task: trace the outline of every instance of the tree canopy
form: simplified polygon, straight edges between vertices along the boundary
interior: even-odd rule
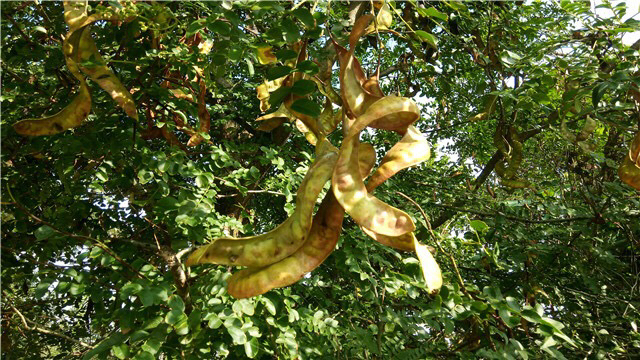
[[[624,3],[590,2],[329,1],[262,2],[225,0],[177,2],[129,1],[1,2],[2,270],[2,356],[7,359],[216,359],[220,358],[357,359],[491,358],[628,359],[640,357],[640,75],[640,42],[630,43],[624,37],[640,31],[640,20]]]

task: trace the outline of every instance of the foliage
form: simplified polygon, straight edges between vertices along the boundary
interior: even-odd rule
[[[78,55],[79,69],[96,67],[125,85],[137,107],[138,122],[90,78],[91,112],[81,126],[49,136],[23,137],[12,128],[19,121],[60,112],[77,92],[77,73],[64,61],[63,40],[68,32],[62,2],[2,2],[2,273],[2,353],[6,359],[65,358],[424,358],[634,358],[640,356],[638,266],[640,198],[638,191],[620,181],[617,167],[630,156],[629,146],[640,125],[639,46],[622,44],[624,34],[640,30],[640,21],[625,17],[626,6],[602,3],[614,16],[602,19],[584,2],[389,2],[383,5],[366,2],[136,2],[90,2],[90,14],[104,14],[89,30],[102,58]],[[357,18],[376,9],[374,29],[359,42],[354,53],[369,76],[379,67],[382,93],[410,97],[418,103],[422,118],[414,124],[436,148],[430,161],[401,172],[376,188],[375,197],[412,215],[418,240],[433,246],[445,282],[437,295],[426,290],[417,256],[375,243],[348,218],[335,251],[315,270],[296,284],[247,299],[235,299],[226,292],[231,267],[208,264],[187,268],[182,263],[191,249],[220,237],[268,233],[295,211],[296,192],[316,157],[308,124],[289,123],[290,119],[320,116],[326,96],[337,102],[331,88],[341,90],[329,33],[341,44],[345,44]],[[365,130],[360,139],[373,144],[379,160],[402,138],[389,130]],[[255,95],[259,86],[289,74],[324,75],[327,82],[299,82]],[[307,97],[266,128],[260,128],[266,106],[274,110],[291,94]],[[305,40],[310,60],[296,62],[299,40]],[[335,145],[349,139],[336,130],[327,137]]]

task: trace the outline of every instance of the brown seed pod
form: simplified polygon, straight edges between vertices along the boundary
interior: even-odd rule
[[[80,34],[78,47],[72,48],[70,54],[65,54],[73,60],[78,65],[80,70],[87,75],[94,81],[114,99],[118,105],[124,109],[125,113],[132,118],[137,120],[138,116],[135,104],[129,92],[115,75],[106,65],[106,63],[100,54],[91,36],[90,25],[77,30]],[[88,61],[92,65],[87,65]]]
[[[285,258],[297,250],[306,239],[311,225],[313,209],[318,196],[326,182],[330,177],[337,158],[335,151],[328,151],[331,148],[323,147],[327,150],[324,154],[319,154],[316,160],[307,173],[297,193],[296,210],[285,222],[273,230],[265,234],[244,238],[220,238],[207,245],[200,247],[190,255],[186,262],[187,266],[204,263],[261,267],[271,264]]]
[[[624,157],[623,161],[618,170],[618,174],[622,181],[640,191],[640,130],[635,136],[633,141],[632,141],[628,155]]]
[[[22,135],[34,136],[51,135],[59,133],[68,129],[80,126],[88,116],[91,110],[91,96],[86,81],[82,80],[78,93],[71,103],[59,112],[53,115],[39,119],[28,119],[17,122],[13,126],[16,131]]]
[[[429,159],[430,155],[430,147],[428,142],[422,135],[418,129],[413,126],[409,126],[406,133],[401,140],[392,147],[382,160],[380,165],[369,180],[366,187],[370,193],[381,184],[399,171],[418,164]]]
[[[228,293],[236,298],[245,298],[260,295],[272,289],[288,286],[298,281],[321,264],[335,248],[342,230],[342,226],[344,211],[330,189],[313,219],[313,223],[307,239],[301,247],[290,256],[278,262],[262,268],[249,268],[235,273],[228,281]],[[364,154],[359,160],[361,174],[368,174],[374,165],[375,157],[369,156],[373,148],[370,144],[360,144],[360,154]],[[327,141],[323,141],[319,146],[326,146],[328,150],[335,149]]]

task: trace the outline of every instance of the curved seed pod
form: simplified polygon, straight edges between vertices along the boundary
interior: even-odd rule
[[[173,89],[168,89],[171,94],[175,97],[179,99],[181,99],[193,102],[194,100],[193,95],[185,92],[181,89],[177,88]]]
[[[628,155],[624,157],[623,161],[618,170],[618,174],[622,181],[640,191],[640,131],[635,136],[633,141],[632,141]]]
[[[296,210],[287,220],[275,229],[265,234],[244,238],[220,238],[215,240],[210,244],[200,247],[190,255],[186,262],[187,266],[204,263],[261,267],[274,263],[290,255],[300,247],[306,238],[310,229],[313,209],[317,198],[325,183],[330,177],[337,157],[335,152],[327,152],[318,157],[307,173],[297,193]]]
[[[63,1],[64,9],[64,18],[71,31],[78,29],[99,20],[116,20],[117,16],[113,15],[99,14],[93,14],[89,16],[87,10],[87,2],[83,1]]]
[[[441,271],[435,259],[429,250],[427,246],[420,244],[413,235],[413,239],[416,253],[421,266],[427,289],[427,291],[431,294],[437,293],[441,287],[443,282],[442,278]]]
[[[325,96],[333,103],[339,106],[342,106],[342,100],[340,96],[336,91],[331,85],[329,80],[325,83],[320,80],[316,75],[310,78],[317,86],[320,92]]]
[[[482,112],[470,118],[469,120],[473,122],[478,121],[486,120],[491,114],[495,109],[495,107],[497,103],[498,96],[496,95],[489,94],[485,99],[484,103],[484,107]]]
[[[597,123],[594,119],[587,115],[585,123],[579,134],[575,137],[577,141],[582,141],[587,140],[596,128],[597,127]]]
[[[405,132],[407,126],[419,119],[420,115],[419,109],[414,101],[408,98],[392,96],[386,96],[373,103],[362,116],[359,116],[349,130],[348,137],[357,136],[362,130],[373,122],[384,123],[390,128],[397,128],[404,126]]]
[[[313,220],[313,224],[306,242],[295,252],[290,256],[266,267],[245,269],[233,274],[228,281],[228,293],[235,298],[246,298],[263,294],[272,289],[288,286],[300,280],[307,273],[319,266],[329,255],[333,250],[338,241],[342,228],[342,223],[345,212],[330,191],[326,196]]]
[[[80,70],[78,65],[73,56],[74,52],[77,52],[80,45],[80,38],[82,33],[83,32],[79,30],[68,33],[63,41],[63,45],[62,47],[65,60],[67,66],[70,71],[75,78],[83,82],[85,78]]]
[[[360,143],[358,146],[358,167],[360,171],[361,178],[364,179],[369,176],[373,166],[375,165],[376,158],[376,154],[375,149],[372,144],[366,143]]]
[[[256,127],[256,130],[266,132],[270,132],[279,127],[287,121],[283,118],[273,118],[265,120],[260,124],[260,125]]]
[[[256,88],[257,93],[257,97],[260,102],[260,110],[263,112],[268,110],[271,106],[269,102],[270,93],[281,87],[286,77],[283,77],[278,79],[271,81],[266,80],[260,85]]]
[[[390,7],[386,2],[380,7],[376,16],[376,21],[370,24],[365,31],[366,34],[374,33],[377,31],[384,31],[389,29],[393,22],[393,18]]]
[[[376,96],[380,97],[384,97],[385,95],[381,89],[380,87],[379,80],[379,76],[377,71],[376,74],[365,80],[363,84],[363,88],[370,93]]]
[[[81,71],[85,73],[113,98],[124,110],[127,115],[134,119],[138,119],[136,107],[134,102],[129,92],[120,81],[106,65],[106,63],[100,54],[91,36],[90,27],[86,25],[84,28],[76,30],[81,33],[78,47],[73,49],[70,56],[75,63],[79,65]],[[90,60],[93,64],[91,65],[82,65]]]
[[[28,119],[17,122],[13,126],[17,133],[30,136],[51,135],[59,133],[68,129],[80,126],[87,117],[91,110],[91,96],[86,81],[82,80],[78,93],[71,103],[69,104],[59,112],[51,116],[38,119]]]
[[[361,230],[370,237],[376,241],[382,244],[399,250],[412,252],[415,251],[414,237],[415,237],[413,232],[408,233],[398,236],[389,236],[378,234],[366,228],[362,227],[361,226]]]
[[[406,133],[401,140],[392,147],[382,160],[380,165],[369,180],[366,187],[369,192],[371,192],[389,178],[401,170],[418,164],[429,159],[430,155],[430,147],[428,142],[422,135],[418,129],[413,126],[409,126]]]
[[[370,123],[377,119],[411,118],[414,122],[420,116],[414,102],[406,98],[388,96],[372,104],[366,112],[355,120],[349,127],[348,133],[343,142],[332,178],[334,194],[347,213],[360,225],[380,234],[390,236],[398,236],[415,230],[415,225],[408,214],[381,201],[368,193],[363,181],[358,175],[358,137],[361,131]]]
[[[366,80],[365,75],[357,59],[353,56],[352,52],[348,51],[334,41],[334,45],[337,53],[340,66],[340,75],[341,95],[345,109],[349,113],[354,117],[361,115],[368,107],[372,103],[381,98],[367,91],[363,88],[363,84]]]
[[[308,238],[302,246],[290,256],[280,261],[266,267],[245,269],[234,274],[228,281],[228,293],[235,298],[245,298],[263,294],[272,289],[288,286],[298,281],[321,264],[335,248],[342,230],[344,211],[330,189],[323,200],[318,211],[314,217],[313,222]],[[361,174],[368,174],[373,167],[375,158],[363,159],[360,160]],[[325,151],[337,150],[327,141],[323,141],[316,150]],[[368,144],[361,144],[366,148],[371,146]],[[366,154],[369,150],[363,150],[362,154]]]
[[[306,139],[310,144],[315,146],[317,144],[318,140],[318,136],[312,131],[308,128],[304,122],[299,119],[296,119],[295,124],[296,128],[304,135]]]
[[[639,166],[640,166],[640,130],[635,136],[630,146],[629,154],[629,158],[633,161]]]
[[[360,225],[380,234],[391,236],[398,236],[414,230],[415,226],[408,214],[381,201],[368,193],[363,181],[359,175],[357,138],[351,137],[344,140],[341,148],[339,158],[334,171],[332,179],[333,190],[336,197],[347,213]]]
[[[340,75],[341,93],[346,111],[354,117],[359,116],[367,109],[370,104],[381,98],[367,91],[363,87],[366,77],[359,62],[354,56],[355,47],[360,38],[364,33],[366,28],[374,17],[369,14],[358,17],[349,38],[350,48],[348,51],[331,38],[337,53],[340,66]]]
[[[319,129],[322,135],[328,135],[336,129],[341,118],[334,115],[332,103],[330,99],[326,98],[325,101],[325,106],[322,112],[317,121]]]
[[[281,119],[284,121],[293,121],[296,119],[286,107],[284,104],[281,104],[279,108],[275,111],[271,113],[262,116],[256,119],[256,121],[264,121],[274,119]]]
[[[510,159],[508,161],[509,166],[505,170],[504,174],[504,178],[509,179],[513,179],[515,176],[522,163],[523,158],[522,155],[523,146],[521,142],[513,139],[511,141],[512,150]]]
[[[199,81],[198,108],[198,116],[199,124],[198,133],[191,136],[187,143],[187,146],[196,146],[203,142],[206,139],[199,133],[208,133],[210,129],[210,115],[206,107],[205,97],[206,95],[206,85],[204,79],[200,78]]]

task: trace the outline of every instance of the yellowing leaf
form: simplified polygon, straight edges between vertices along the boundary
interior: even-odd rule
[[[273,64],[277,62],[277,58],[272,52],[272,47],[270,46],[265,46],[261,47],[256,48],[256,55],[260,63],[261,64],[265,65],[266,64]]]

